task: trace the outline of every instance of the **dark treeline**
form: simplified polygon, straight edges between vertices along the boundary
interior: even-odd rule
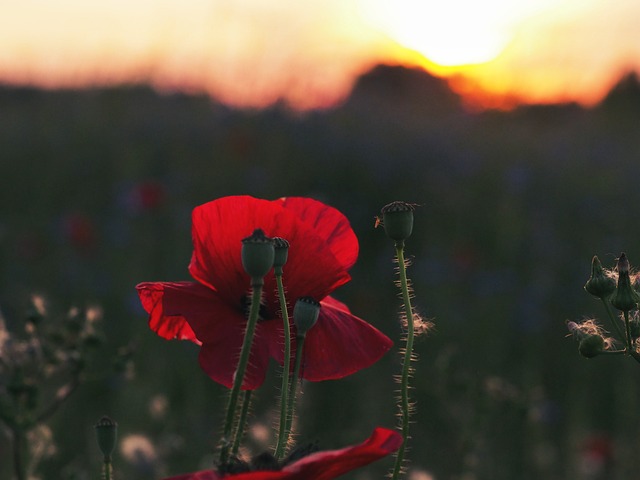
[[[89,379],[50,422],[57,452],[40,463],[39,476],[48,479],[95,478],[99,463],[91,426],[105,413],[119,421],[121,437],[142,433],[152,442],[159,459],[151,464],[115,455],[121,478],[155,478],[200,467],[215,444],[226,392],[198,369],[196,346],[160,340],[148,328],[133,287],[140,281],[189,279],[190,211],[194,206],[224,195],[247,194],[259,197],[311,196],[339,208],[351,220],[362,250],[350,283],[335,293],[357,313],[397,340],[400,334],[392,245],[374,225],[374,216],[391,200],[417,202],[415,233],[407,244],[418,309],[437,324],[433,333],[416,346],[420,357],[414,380],[417,411],[410,454],[414,467],[432,472],[436,479],[626,479],[638,472],[640,367],[620,357],[582,359],[564,323],[590,315],[605,316],[598,303],[582,290],[594,253],[609,267],[623,250],[640,265],[640,85],[635,75],[625,76],[600,104],[588,110],[575,104],[521,107],[512,111],[468,112],[443,81],[416,70],[381,65],[362,77],[345,103],[328,111],[293,113],[281,105],[262,111],[234,111],[203,96],[160,94],[141,86],[79,91],[50,91],[5,86],[0,92],[0,306],[8,323],[15,328],[33,291],[46,295],[53,310],[63,311],[73,305],[100,304],[104,310],[105,344],[99,362],[105,370],[118,347],[135,344],[135,369],[123,375]],[[378,364],[342,381],[305,385],[299,438],[320,439],[322,447],[331,448],[362,440],[377,425],[396,425],[393,375],[399,371],[399,356],[395,350]],[[258,398],[255,421],[272,426],[269,410],[278,380],[276,369]],[[7,439],[0,435],[0,478],[8,477]],[[598,466],[584,467],[594,456],[601,460],[603,477],[592,476]],[[367,469],[381,479],[385,463]]]

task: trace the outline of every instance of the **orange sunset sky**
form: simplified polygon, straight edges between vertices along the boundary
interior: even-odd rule
[[[228,104],[245,107],[264,107],[282,98],[294,107],[304,109],[334,105],[346,96],[358,75],[380,62],[424,67],[435,75],[449,77],[456,91],[489,104],[499,105],[506,99],[530,102],[578,101],[588,106],[600,100],[623,73],[640,68],[640,2],[632,0],[277,0],[22,0],[15,2],[0,0],[0,83],[54,87],[68,87],[148,82],[162,91],[206,92]]]

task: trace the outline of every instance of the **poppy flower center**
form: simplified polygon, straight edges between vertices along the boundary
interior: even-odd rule
[[[277,318],[267,307],[262,301],[260,304],[258,316],[258,322],[276,319]],[[241,311],[245,318],[248,318],[250,311],[251,306],[250,295],[246,294],[241,297],[240,301],[240,305]]]

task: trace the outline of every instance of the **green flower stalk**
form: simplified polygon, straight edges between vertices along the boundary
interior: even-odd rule
[[[405,202],[397,201],[384,206],[381,211],[382,215],[381,222],[387,236],[394,240],[399,271],[401,289],[404,305],[404,313],[407,323],[407,332],[404,356],[400,381],[401,385],[400,409],[401,415],[401,427],[403,442],[396,455],[396,459],[391,478],[397,480],[401,472],[408,440],[411,409],[409,394],[409,381],[413,351],[414,333],[414,315],[406,272],[406,266],[404,254],[404,242],[411,235],[413,227],[413,212],[416,206]]]
[[[287,417],[289,409],[289,392],[290,368],[291,346],[290,324],[283,283],[283,267],[287,261],[289,245],[288,241],[279,237],[274,237],[274,243],[275,251],[274,270],[277,286],[280,308],[282,313],[284,341],[284,357],[282,385],[281,388],[281,407],[279,425],[278,439],[275,452],[276,459],[280,460],[284,455],[287,442]]]
[[[293,315],[297,331],[297,344],[293,377],[289,389],[289,404],[287,413],[285,417],[286,422],[283,441],[285,446],[288,443],[291,431],[292,423],[294,416],[295,408],[296,392],[299,379],[305,341],[307,332],[314,326],[318,319],[321,307],[319,302],[310,297],[301,297],[295,303]]]
[[[275,254],[273,240],[265,236],[262,230],[256,229],[251,236],[242,240],[242,266],[251,277],[252,296],[250,310],[244,339],[240,354],[240,358],[236,370],[227,408],[220,455],[220,464],[224,464],[228,461],[232,438],[235,438],[233,431],[238,399],[242,386],[249,358],[256,326],[259,315],[260,304],[264,282],[264,277],[273,266]],[[244,425],[235,426],[240,432],[244,429]]]
[[[626,331],[626,336],[627,353],[638,360],[638,356],[634,347],[634,341],[632,337],[629,313],[630,310],[637,309],[640,302],[640,294],[637,293],[631,284],[630,273],[630,265],[625,253],[622,253],[619,258],[617,267],[618,273],[618,280],[616,289],[611,300],[611,304],[617,309],[622,311],[624,319]]]

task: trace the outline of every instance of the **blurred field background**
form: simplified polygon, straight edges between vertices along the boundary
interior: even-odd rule
[[[520,107],[511,111],[468,112],[444,82],[417,70],[380,65],[361,77],[349,99],[333,109],[298,114],[278,105],[264,110],[232,110],[204,96],[157,93],[146,87],[51,91],[9,87],[0,88],[0,308],[11,329],[19,329],[32,293],[44,294],[52,313],[61,315],[72,306],[100,305],[106,342],[100,349],[95,371],[51,420],[52,444],[36,471],[42,479],[97,479],[100,461],[92,427],[104,413],[118,421],[122,449],[115,454],[116,478],[154,479],[207,466],[221,426],[227,393],[199,370],[195,345],[162,340],[149,330],[134,288],[140,281],[189,280],[187,268],[191,253],[190,214],[192,207],[227,194],[248,194],[267,199],[297,195],[313,197],[340,209],[350,219],[362,249],[350,283],[335,292],[356,313],[398,341],[400,334],[392,245],[373,218],[391,200],[417,202],[415,232],[407,244],[418,310],[436,322],[435,331],[418,342],[414,397],[417,405],[410,455],[415,479],[631,479],[640,471],[640,422],[640,366],[623,357],[581,358],[564,322],[594,315],[605,318],[600,304],[583,291],[594,253],[609,267],[622,250],[640,265],[640,138],[640,84],[633,74],[622,79],[603,101],[589,110],[575,104]],[[361,442],[376,425],[395,426],[394,376],[400,369],[397,347],[373,367],[340,381],[305,384],[298,438],[319,441],[323,449]],[[275,367],[256,400],[254,424],[272,426],[278,380]],[[111,374],[112,357],[125,346],[134,346],[133,368]],[[393,462],[387,459],[343,478],[354,480],[381,478]],[[8,436],[0,433],[0,478],[11,478]]]

